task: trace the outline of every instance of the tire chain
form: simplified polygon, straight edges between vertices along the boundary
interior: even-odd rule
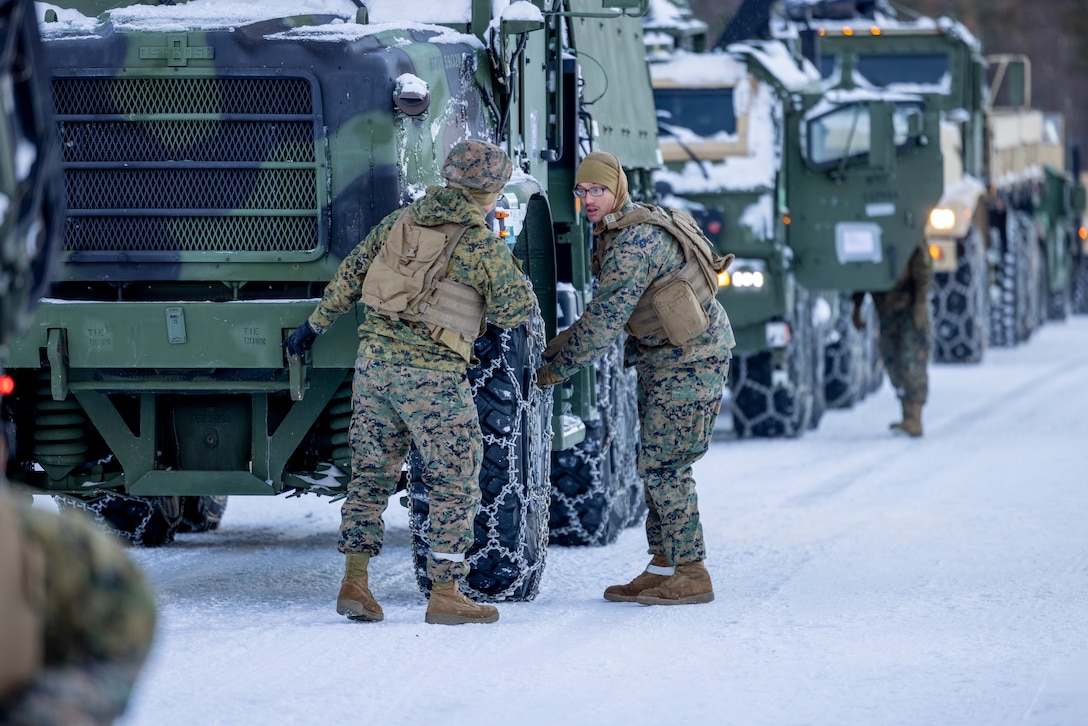
[[[576,475],[587,470],[590,478],[578,480],[578,492],[568,493],[556,484],[551,487],[552,519],[560,524],[548,534],[550,543],[565,546],[601,546],[613,543],[621,530],[636,523],[641,517],[644,507],[641,497],[642,483],[637,474],[637,456],[639,424],[635,399],[635,381],[623,366],[624,345],[621,337],[596,364],[597,379],[603,384],[598,386],[598,408],[602,414],[599,425],[603,428],[599,445],[578,445],[555,456],[563,470]],[[597,525],[590,530],[579,513],[586,502],[598,502],[594,510],[602,513]],[[616,481],[611,477],[605,477],[605,468],[610,460],[617,462]]]
[[[54,499],[60,509],[82,510],[92,517],[97,524],[108,531],[136,544],[144,544],[148,528],[158,508],[157,502],[144,497],[131,496],[105,490],[91,499],[74,496],[54,495]],[[106,513],[116,506],[125,506],[129,512],[143,508],[144,513],[136,526],[130,529],[123,529],[116,526]],[[172,531],[161,544],[173,541]]]
[[[484,450],[500,447],[508,464],[508,476],[497,496],[482,502],[476,520],[477,530],[481,524],[486,525],[487,541],[474,543],[466,557],[472,571],[483,562],[496,559],[516,568],[517,576],[504,587],[484,592],[471,585],[471,575],[462,581],[462,591],[476,601],[530,600],[535,597],[545,565],[547,546],[547,516],[549,501],[548,463],[553,433],[550,426],[552,402],[551,392],[542,390],[531,381],[527,386],[514,385],[515,408],[521,415],[512,416],[513,425],[507,436],[483,435]],[[469,383],[474,399],[498,375],[505,375],[513,382],[528,381],[525,371],[515,369],[510,361],[511,330],[501,330],[497,338],[502,354],[470,372]],[[422,590],[429,590],[424,564],[428,555],[429,517],[416,511],[421,497],[409,481],[409,497],[418,503],[411,505],[410,528],[412,532],[417,578]],[[512,499],[518,501],[521,524],[527,521],[526,513],[534,512],[544,523],[536,532],[521,526],[514,548],[504,544],[499,529],[499,505]],[[535,367],[541,364],[541,353],[546,337],[543,319],[537,312],[526,324],[532,342],[530,360]],[[528,482],[524,481],[518,463],[526,464]],[[524,552],[540,553],[537,561],[531,562]],[[409,479],[413,477],[416,467],[409,466]],[[528,457],[521,457],[518,452],[523,449],[529,452]],[[523,419],[529,422],[523,431]]]

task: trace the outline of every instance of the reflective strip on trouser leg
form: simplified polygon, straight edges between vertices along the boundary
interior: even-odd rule
[[[384,533],[383,513],[396,488],[402,467],[411,445],[408,429],[396,412],[392,399],[403,394],[389,364],[359,357],[353,381],[352,414],[349,432],[349,441],[352,451],[352,475],[341,510],[341,523],[338,546],[339,551],[377,555],[381,552]]]
[[[638,457],[638,471],[643,480],[647,507],[646,531],[650,553],[660,552],[675,564],[703,561],[706,555],[691,465],[706,453],[720,407],[726,364],[699,369],[689,368],[639,371],[639,405],[641,429],[641,446]],[[677,398],[682,395],[707,395],[713,393],[714,399],[693,400]]]

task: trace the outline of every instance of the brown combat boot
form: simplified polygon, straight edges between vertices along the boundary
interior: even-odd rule
[[[337,612],[353,620],[374,622],[383,620],[384,616],[382,609],[373,597],[368,587],[368,579],[367,568],[370,556],[366,554],[354,553],[347,553],[345,573],[337,599]]]
[[[455,581],[433,582],[425,619],[425,623],[436,624],[453,625],[471,623],[493,623],[499,619],[499,613],[495,607],[488,605],[479,605],[460,592]]]
[[[627,584],[608,586],[604,592],[604,599],[614,602],[635,602],[639,594],[648,589],[658,586],[674,573],[674,569],[667,561],[664,555],[654,555],[644,571]]]
[[[673,576],[668,578],[657,587],[645,590],[635,600],[642,605],[673,605],[707,603],[714,599],[712,584],[710,576],[702,562],[696,562],[677,565]]]
[[[890,428],[894,430],[901,431],[912,437],[923,437],[923,431],[921,419],[922,404],[902,402],[903,420],[900,422],[890,424]]]

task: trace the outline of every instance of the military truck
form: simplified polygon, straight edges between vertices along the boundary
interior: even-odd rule
[[[731,366],[729,400],[734,429],[738,436],[795,436],[810,427],[821,408],[818,403],[817,335],[813,325],[815,297],[797,284],[792,271],[792,251],[787,247],[783,158],[783,107],[795,92],[818,81],[814,73],[807,75],[790,59],[788,47],[778,42],[751,42],[735,52],[692,53],[673,49],[667,56],[651,53],[651,74],[660,129],[659,142],[666,167],[654,175],[662,203],[689,211],[721,252],[737,254],[729,274],[721,276],[718,297],[729,314],[737,341]]]
[[[577,161],[595,147],[613,151],[625,162],[635,195],[648,193],[658,152],[636,0],[430,4],[427,19],[384,0],[307,2],[308,16],[287,0],[253,3],[248,17],[223,17],[213,1],[163,4],[73,0],[45,9],[41,22],[67,205],[63,234],[63,264],[27,335],[10,352],[17,393],[4,401],[4,417],[14,426],[11,477],[91,513],[136,543],[154,545],[217,525],[229,495],[324,494],[341,497],[351,474],[347,436],[357,336],[347,315],[317,341],[308,360],[289,363],[280,344],[311,312],[337,265],[377,221],[439,181],[438,170],[449,147],[466,137],[488,139],[506,148],[517,168],[494,213],[496,231],[510,242],[540,300],[540,316],[514,331],[490,328],[474,347],[481,364],[469,372],[484,434],[483,497],[467,581],[469,594],[479,599],[531,599],[537,591],[550,537],[566,544],[605,544],[640,515],[641,487],[633,466],[637,435],[632,374],[622,367],[622,343],[600,364],[546,395],[533,384],[542,346],[593,295],[588,228],[570,193]],[[427,492],[411,459],[403,476],[421,588],[425,581]]]
[[[1076,211],[1083,195],[1066,166],[1061,118],[1032,108],[1025,81],[1031,74],[1025,58],[984,57],[980,43],[963,25],[946,18],[902,18],[883,0],[824,2],[791,0],[795,24],[800,16],[818,38],[821,72],[828,78],[846,63],[867,87],[915,94],[940,113],[940,132],[927,137],[940,148],[942,163],[932,168],[940,176],[941,196],[925,220],[925,237],[934,260],[935,279],[933,300],[936,361],[978,362],[989,344],[1010,345],[1026,339],[1046,317],[1064,317],[1068,308]]]
[[[939,162],[939,152],[926,141],[936,130],[937,118],[916,95],[858,89],[849,70],[824,83],[813,65],[802,57],[805,45],[798,33],[772,32],[767,2],[744,2],[719,43],[728,55],[676,55],[672,61],[651,63],[658,108],[670,117],[663,121],[662,147],[669,170],[657,176],[663,187],[702,210],[709,235],[737,256],[732,280],[719,292],[739,335],[730,384],[735,428],[742,435],[797,435],[816,423],[825,405],[848,407],[878,386],[884,377],[877,352],[875,315],[868,298],[862,314],[868,321],[863,332],[853,326],[852,292],[889,290],[920,241],[923,220],[940,193],[936,183],[924,183],[924,169]],[[745,71],[719,69],[729,55]],[[774,37],[769,40],[750,39],[748,35]],[[751,150],[761,145],[762,160]],[[903,188],[915,193],[900,199]]]

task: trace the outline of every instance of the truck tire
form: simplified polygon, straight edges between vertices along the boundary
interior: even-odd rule
[[[1034,329],[1038,296],[1038,248],[1030,219],[1024,212],[1010,211],[1006,216],[1003,236],[993,236],[994,249],[998,251],[994,277],[994,291],[991,297],[991,342],[996,346],[1010,347],[1027,340]]]
[[[645,511],[642,483],[637,473],[639,422],[637,410],[637,380],[634,371],[623,368],[623,342],[618,340],[596,364],[599,418],[586,423],[586,439],[570,449],[552,453],[549,543],[562,546],[603,546],[613,543],[623,529],[639,522]]]
[[[197,533],[211,531],[218,529],[227,504],[228,497],[224,495],[213,495],[209,496],[181,496],[181,518],[177,528],[177,533]]]
[[[177,496],[133,496],[110,490],[100,490],[94,493],[77,495],[71,494],[53,496],[60,510],[81,510],[92,516],[99,525],[137,545],[148,546],[161,546],[172,542],[182,518],[182,498]]]
[[[1071,286],[1071,306],[1073,314],[1088,314],[1088,255],[1081,255],[1075,257]]]
[[[934,334],[933,358],[937,362],[977,363],[981,361],[989,340],[992,321],[989,317],[987,264],[981,234],[977,227],[972,225],[965,236],[957,241],[957,268],[952,272],[935,272],[931,305]],[[991,245],[995,250],[1001,247],[1001,232],[991,227]]]
[[[755,354],[734,356],[730,368],[731,406],[735,432],[738,437],[798,437],[811,427],[818,404],[816,397],[818,381],[822,400],[822,367],[816,364],[823,359],[814,356],[811,294],[798,288],[793,326],[785,354],[785,365],[776,365],[771,351],[763,351]]]
[[[475,355],[481,362],[467,372],[479,414],[484,443],[480,482],[482,502],[474,524],[474,544],[466,555],[471,569],[461,589],[476,601],[521,601],[535,598],[546,561],[552,397],[535,386],[532,377],[541,357],[544,324],[538,317],[529,323],[537,329],[532,337],[527,325],[507,330],[491,326],[475,343]],[[425,573],[430,548],[425,536],[428,529],[429,495],[420,478],[422,463],[416,451],[409,456],[408,484],[413,556],[417,580],[422,591],[429,592],[431,584]]]
[[[1049,286],[1050,279],[1048,258],[1045,254],[1041,254],[1041,260],[1043,271],[1045,306],[1045,320],[1050,321],[1059,321],[1067,319],[1072,311],[1072,288],[1075,271],[1074,267],[1066,284],[1057,290],[1051,290]],[[1057,226],[1051,230],[1050,234],[1054,236],[1054,242],[1055,248],[1064,250],[1069,249],[1069,236],[1067,230],[1062,226]],[[1075,258],[1071,260],[1071,265],[1075,265]]]

